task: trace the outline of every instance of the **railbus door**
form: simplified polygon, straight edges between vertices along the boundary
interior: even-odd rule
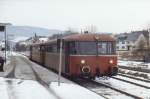
[[[32,47],[31,45],[29,51],[30,49],[30,55],[29,56],[31,57],[29,57],[32,61]]]
[[[45,46],[43,45],[41,45],[40,49],[40,53],[41,63],[44,67],[45,64],[45,52],[46,54],[45,50]]]

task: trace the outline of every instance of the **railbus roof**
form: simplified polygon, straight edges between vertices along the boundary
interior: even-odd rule
[[[76,34],[63,37],[62,38],[66,41],[111,41],[112,42],[116,41],[114,38],[107,34],[95,34],[89,33],[87,34]],[[52,39],[47,42],[43,43],[36,43],[32,45],[46,45],[52,43],[56,43],[57,41],[57,39]]]

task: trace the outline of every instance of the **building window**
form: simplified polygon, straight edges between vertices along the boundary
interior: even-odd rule
[[[122,46],[122,49],[125,49],[125,46]]]
[[[132,48],[129,46],[127,46],[127,49],[130,50]]]
[[[125,44],[125,41],[122,41],[122,44]]]
[[[118,49],[119,49],[119,46],[115,47]]]

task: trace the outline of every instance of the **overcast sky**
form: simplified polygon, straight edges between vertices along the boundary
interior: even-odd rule
[[[82,28],[92,25],[96,26],[98,31],[103,32],[114,32],[112,33],[126,32],[134,30],[138,30],[146,28],[147,25],[150,24],[150,0],[0,0],[0,22],[9,22],[15,25],[23,25],[34,26],[43,27],[51,29],[56,29],[65,30],[69,27],[80,30]]]

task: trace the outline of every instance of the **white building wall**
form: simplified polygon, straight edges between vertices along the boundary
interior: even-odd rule
[[[130,41],[125,40],[123,41],[119,41],[116,45],[117,48],[115,48],[119,51],[127,51],[128,49],[129,44],[130,46]]]

